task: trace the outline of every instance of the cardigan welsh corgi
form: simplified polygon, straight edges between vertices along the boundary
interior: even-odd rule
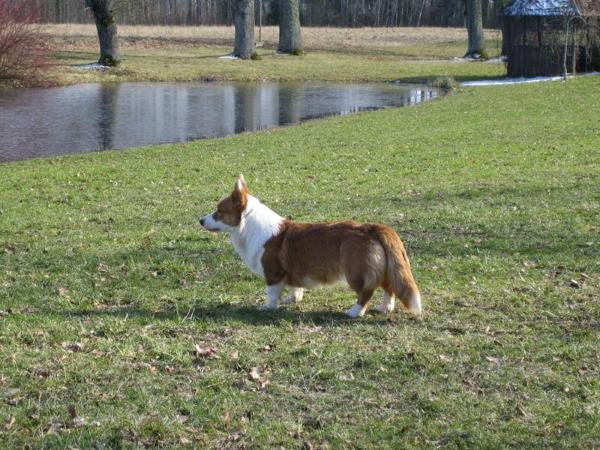
[[[401,239],[393,229],[383,224],[369,223],[362,224],[351,221],[328,223],[298,223],[284,219],[249,193],[247,184],[241,174],[237,179],[232,193],[219,202],[215,212],[200,218],[200,224],[208,231],[229,233],[236,251],[253,273],[264,277],[267,285],[267,300],[261,309],[273,310],[278,307],[283,289],[288,285],[291,294],[282,302],[286,304],[302,300],[305,288],[334,283],[343,279],[357,295],[357,303],[345,312],[349,317],[356,318],[364,315],[369,301],[377,288],[381,287],[384,292],[383,301],[374,310],[384,313],[391,312],[395,306],[395,298],[399,299],[403,305],[417,316],[421,316],[421,299],[419,290],[411,271],[410,263]]]

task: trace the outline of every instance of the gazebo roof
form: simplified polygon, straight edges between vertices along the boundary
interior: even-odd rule
[[[572,16],[576,15],[577,16],[581,15],[581,11],[574,0],[515,0],[511,5],[506,8],[505,13],[506,15],[515,16],[563,16],[568,15]],[[581,0],[577,3],[596,3],[592,0]]]
[[[574,0],[580,11],[583,16],[600,16],[600,0]]]

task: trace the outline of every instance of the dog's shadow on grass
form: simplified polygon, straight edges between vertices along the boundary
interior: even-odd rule
[[[178,309],[172,308],[154,311],[134,306],[102,309],[84,309],[70,312],[65,315],[82,317],[107,316],[135,319],[183,322],[190,321],[230,324],[241,323],[258,326],[270,326],[284,324],[307,324],[333,326],[350,326],[355,324],[379,326],[415,322],[414,318],[408,314],[402,312],[386,315],[374,313],[367,313],[362,319],[351,319],[342,312],[331,310],[320,310],[302,311],[295,308],[282,307],[275,311],[262,311],[255,307],[224,304],[223,305],[195,306],[188,309]]]

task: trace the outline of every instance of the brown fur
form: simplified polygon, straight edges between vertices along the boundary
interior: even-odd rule
[[[213,214],[213,218],[232,226],[237,226],[240,222],[242,213],[246,207],[247,203],[248,188],[245,182],[240,181],[240,186],[236,186],[230,196],[226,197],[219,202],[217,209]]]
[[[266,242],[262,261],[267,285],[283,282],[287,285],[298,287],[307,287],[313,284],[329,284],[345,278],[349,285],[358,295],[358,303],[365,306],[377,288],[381,287],[389,294],[398,297],[405,306],[409,307],[412,295],[419,291],[412,274],[408,257],[398,234],[390,227],[380,224],[361,224],[350,221],[345,222],[308,224],[285,221],[279,233]]]

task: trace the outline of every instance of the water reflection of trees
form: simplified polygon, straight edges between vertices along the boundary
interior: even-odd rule
[[[302,118],[302,114],[304,103],[304,93],[305,89],[303,86],[288,84],[286,85],[282,85],[278,92],[278,105],[279,111],[278,124],[292,124],[300,122]]]
[[[94,84],[55,89],[18,91],[1,97],[0,120],[11,124],[8,129],[0,134],[0,161],[117,148],[124,148],[213,137],[295,123],[312,118],[405,104],[413,104],[435,97],[437,91],[421,88],[405,89],[391,85],[335,85],[323,83],[264,83],[172,83],[158,84],[136,83],[108,85]]]
[[[96,120],[98,125],[98,149],[105,150],[114,148],[114,129],[116,114],[117,103],[120,86],[119,84],[102,84],[100,90],[97,101],[98,115]],[[95,120],[93,116],[91,120]]]

